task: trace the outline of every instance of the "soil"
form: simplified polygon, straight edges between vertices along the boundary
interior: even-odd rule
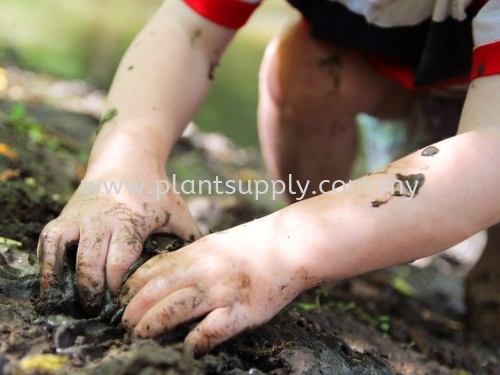
[[[21,105],[3,100],[0,108],[0,374],[306,374],[452,374],[457,375],[480,374],[500,375],[500,347],[483,344],[465,325],[465,309],[463,303],[463,268],[458,260],[451,262],[438,258],[425,268],[404,265],[331,284],[306,292],[267,324],[224,343],[211,352],[198,358],[185,351],[182,342],[191,325],[183,326],[157,340],[141,340],[133,337],[120,327],[116,314],[118,307],[110,300],[108,310],[97,318],[87,319],[81,316],[69,259],[65,284],[48,309],[35,309],[39,304],[36,244],[43,225],[57,216],[81,177],[90,138],[99,122],[92,117],[51,108],[39,102]],[[242,152],[228,142],[224,152],[212,150],[205,141],[212,136],[197,131],[182,139],[171,165],[180,175],[190,170],[233,177],[243,172],[255,176],[265,176],[256,154],[251,151]],[[190,206],[204,228],[217,231],[261,216],[275,208],[246,198],[199,197],[191,201]],[[163,248],[162,241],[152,237],[147,246],[153,253]]]

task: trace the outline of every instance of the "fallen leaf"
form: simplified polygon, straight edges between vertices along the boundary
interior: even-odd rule
[[[17,153],[13,150],[5,143],[0,143],[0,154],[5,156],[14,161],[15,161],[19,158],[18,157]]]
[[[7,168],[0,172],[0,181],[6,181],[14,179],[20,176],[20,170],[18,169],[13,169]]]
[[[22,246],[22,243],[18,241],[11,239],[3,237],[0,237],[0,244],[4,244],[10,246]]]
[[[19,366],[22,371],[35,370],[58,370],[65,366],[69,359],[69,356],[61,356],[53,354],[36,354],[24,358],[19,362]]]

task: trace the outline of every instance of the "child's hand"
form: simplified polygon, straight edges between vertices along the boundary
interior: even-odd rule
[[[62,212],[59,217],[47,224],[41,234],[38,247],[38,253],[40,261],[41,289],[46,291],[53,287],[62,275],[67,243],[78,241],[77,265],[76,263],[77,286],[82,305],[90,312],[99,311],[105,286],[117,294],[124,275],[141,254],[144,241],[153,232],[173,232],[182,238],[199,237],[199,230],[181,198],[171,191],[156,200],[156,196],[147,194],[153,187],[146,184],[142,194],[130,194],[124,187],[120,194],[102,192],[95,194],[86,194],[80,186]],[[107,182],[123,180],[123,176],[112,179],[108,175]],[[158,177],[165,180],[165,176]]]
[[[267,218],[265,218],[222,232],[207,236],[177,251],[156,256],[147,262],[130,277],[122,289],[120,299],[123,304],[128,304],[123,317],[124,324],[133,327],[136,335],[143,337],[153,337],[158,336],[179,325],[197,318],[204,317],[186,338],[186,344],[197,352],[207,351],[244,330],[249,329],[266,322],[291,301],[305,288],[303,269],[294,265],[294,256],[287,251],[282,251]]]

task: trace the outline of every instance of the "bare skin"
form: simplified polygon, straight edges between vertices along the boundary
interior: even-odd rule
[[[186,239],[199,236],[199,232],[184,203],[179,196],[172,193],[162,196],[160,202],[149,195],[107,194],[103,191],[99,194],[85,194],[80,186],[58,218],[46,225],[40,237],[39,250],[41,269],[41,288],[45,290],[51,287],[61,276],[64,257],[67,243],[75,241],[79,243],[77,257],[77,286],[80,297],[89,311],[94,312],[101,303],[105,287],[109,287],[113,292],[117,293],[122,282],[123,277],[132,264],[141,255],[143,242],[152,232],[162,232],[175,233]],[[101,180],[114,181],[126,180],[125,176],[104,175]],[[153,189],[154,183],[146,184],[144,190]],[[166,179],[165,174],[157,177]],[[95,181],[100,180],[96,176]],[[170,219],[176,217],[176,221]]]
[[[155,337],[182,323],[208,314],[203,320],[186,338],[188,346],[199,352],[207,351],[226,339],[235,335],[241,331],[255,326],[271,319],[274,314],[294,299],[300,291],[304,289],[306,282],[300,268],[296,268],[288,252],[278,248],[271,252],[265,243],[272,242],[274,238],[270,221],[262,220],[248,227],[244,225],[231,230],[207,236],[196,242],[196,246],[188,246],[175,252],[171,256],[155,257],[155,261],[148,262],[135,273],[124,286],[121,299],[124,304],[128,304],[123,320],[124,324],[135,328],[134,333],[141,337]],[[259,240],[253,241],[251,252],[248,246],[234,247],[249,232],[257,229]]]
[[[313,196],[312,191],[319,193],[319,184],[323,179],[345,180],[349,178],[356,153],[357,140],[355,116],[362,112],[381,118],[396,118],[404,115],[413,94],[371,69],[359,52],[310,39],[308,26],[298,17],[284,31],[270,42],[265,54],[260,73],[259,110],[259,135],[265,160],[273,178],[287,181],[290,173],[300,182],[310,181],[309,197]],[[296,201],[297,196],[287,196],[290,202]]]
[[[266,163],[274,178],[288,182],[287,175],[291,174],[303,182],[310,180],[312,186],[317,186],[323,179],[348,181],[354,160],[356,145],[355,115],[362,111],[378,118],[400,118],[404,116],[413,97],[411,93],[374,71],[359,53],[311,39],[307,25],[299,18],[293,22],[269,44],[262,65],[260,76],[259,129],[261,144]],[[500,330],[500,275],[495,266],[500,260],[500,226],[495,226],[489,230],[488,246],[480,260],[467,279],[468,289],[467,304],[469,308],[471,325],[484,335]],[[389,202],[393,196],[389,194],[372,201],[373,207],[379,207]],[[422,156],[434,157],[440,150],[434,146],[429,146],[422,151]],[[480,314],[488,301],[492,307],[487,312],[491,317],[485,320]],[[334,69],[326,69],[322,61],[334,60]],[[312,191],[320,192],[315,187],[308,189],[309,197],[313,196]],[[298,197],[287,195],[288,200],[293,203]],[[486,274],[491,280],[484,282]],[[387,174],[387,168],[382,168],[382,172]],[[500,338],[500,331],[495,335]]]
[[[186,338],[187,345],[195,351],[206,351],[242,331],[266,322],[302,291],[322,283],[417,259],[443,250],[500,221],[500,174],[493,172],[500,154],[500,110],[494,94],[500,90],[500,76],[479,78],[471,84],[460,124],[459,134],[434,145],[441,151],[431,157],[422,156],[420,150],[391,164],[390,172],[404,176],[416,175],[425,170],[425,182],[414,199],[395,199],[376,209],[370,203],[385,193],[382,182],[387,176],[376,173],[361,179],[370,183],[371,190],[353,194],[325,194],[299,202],[266,217],[221,233],[212,234],[176,252],[153,258],[135,272],[120,290],[120,301],[127,306],[122,321],[141,337],[156,337],[181,323],[202,317],[200,322]],[[170,0],[164,5],[140,35],[123,60],[110,94],[110,108],[117,108],[118,116],[102,128],[93,150],[87,179],[144,179],[160,177],[171,147],[202,101],[218,58],[235,33],[204,20],[179,0]],[[38,250],[42,261],[42,288],[50,288],[64,254],[63,244],[80,233],[79,268],[83,268],[80,288],[89,287],[88,281],[105,281],[115,291],[122,275],[105,273],[123,269],[137,257],[137,242],[146,232],[164,228],[177,232],[193,223],[185,210],[173,211],[178,197],[167,196],[154,210],[138,197],[122,198],[109,203],[103,195],[92,205],[77,194],[60,217],[46,227]],[[123,241],[114,248],[92,240],[95,228],[82,226],[86,218],[100,207],[96,221],[106,228],[104,234],[126,227],[127,235],[133,234],[133,246],[127,247]],[[274,154],[271,149],[279,137],[275,127],[265,150],[271,170],[278,175],[288,168],[299,174],[308,166],[306,147],[295,160],[303,166],[296,170],[285,163],[282,150]],[[372,77],[374,94],[366,95],[352,92],[353,98],[362,100],[361,105],[353,104],[352,111],[364,108],[381,111],[380,103],[373,101],[380,93],[391,93],[392,87],[383,79]],[[116,202],[120,210],[131,214],[113,227]],[[335,158],[351,155],[353,150],[338,143]],[[325,172],[348,173],[347,169],[329,171],[335,163],[319,169],[314,178]],[[277,90],[268,104],[284,105]],[[336,69],[345,66],[332,56],[326,56]],[[281,111],[271,106],[269,115],[280,119]],[[333,78],[333,86],[342,89],[343,77]],[[345,133],[353,135],[347,126],[352,120],[346,112]],[[133,230],[130,224],[139,219],[146,221]],[[304,135],[304,131],[292,126],[295,136]],[[345,70],[356,85],[354,71]],[[290,123],[278,121],[283,130]],[[103,283],[89,286],[97,291]],[[328,145],[317,144],[323,153]],[[325,131],[321,124],[314,130]],[[90,272],[90,262],[97,271]]]
[[[173,145],[195,113],[208,89],[210,81],[208,75],[211,64],[216,61],[233,35],[234,31],[212,26],[209,22],[192,12],[182,1],[167,1],[134,41],[123,59],[117,72],[108,99],[108,108],[116,109],[117,115],[103,125],[93,147],[84,181],[146,181],[145,191],[155,191],[154,180],[166,180],[164,166]],[[158,201],[151,195],[109,194],[85,195],[79,188],[59,217],[45,226],[40,237],[38,252],[41,259],[41,289],[45,290],[53,286],[61,271],[66,242],[79,241],[77,272],[81,298],[93,300],[100,297],[104,284],[117,294],[124,274],[139,256],[144,241],[151,232],[170,231],[185,239],[201,236],[197,226],[180,197],[170,192]],[[161,54],[158,44],[168,45],[170,49]],[[192,39],[198,29],[206,29],[204,34]],[[189,75],[176,74],[179,69],[188,69]],[[189,100],[180,98],[179,91]],[[171,22],[164,23],[164,18],[170,18]],[[171,52],[177,59],[169,58]],[[122,214],[115,215],[118,208]]]
[[[496,176],[490,185],[479,187],[481,195],[468,196],[473,187],[459,178],[465,173],[478,179],[485,169],[477,170],[477,162],[499,156],[500,134],[492,135],[478,131],[464,134],[439,143],[440,153],[428,162],[426,185],[421,188],[417,198],[409,201],[394,200],[380,208],[373,208],[370,203],[377,197],[372,193],[336,195],[331,193],[298,202],[274,214],[222,233],[210,235],[174,253],[152,259],[128,280],[121,296],[122,303],[130,302],[125,310],[124,323],[134,328],[134,332],[141,337],[157,337],[180,323],[206,316],[186,339],[187,345],[197,351],[205,351],[240,332],[265,322],[293,299],[297,293],[322,283],[413,260],[445,249],[465,239],[495,221],[500,214],[495,205],[487,203],[483,198],[495,203],[500,200],[494,185],[500,182],[500,176]],[[407,166],[422,157],[418,152],[394,163],[397,172],[410,174],[419,168]],[[372,187],[379,187],[384,175],[375,174],[364,178],[370,181]],[[469,205],[458,205],[448,197],[451,190],[455,192],[454,199],[466,199]],[[244,273],[248,278],[244,288],[236,286]],[[485,151],[471,156],[470,151],[480,147]],[[435,236],[436,222],[440,223],[440,236]],[[455,215],[456,221],[447,220],[448,215]]]

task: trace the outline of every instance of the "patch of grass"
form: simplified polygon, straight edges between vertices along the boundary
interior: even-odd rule
[[[52,151],[60,151],[65,150],[75,152],[73,151],[78,151],[78,146],[73,141],[48,131],[44,125],[29,117],[24,105],[20,103],[15,103],[10,110],[7,117],[7,124],[16,128],[21,133],[26,134],[33,143],[47,148]]]
[[[129,43],[159,5],[162,0],[146,0],[139,2],[88,0],[82,2],[49,0],[41,2],[36,0],[1,0],[0,6],[0,65],[14,63],[23,68],[69,79],[83,79],[101,88],[109,87],[117,65]],[[258,146],[256,123],[258,75],[259,66],[266,43],[281,26],[291,10],[285,0],[266,0],[248,24],[240,31],[228,51],[216,73],[215,81],[205,104],[195,119],[204,130],[223,132],[238,144],[245,146]]]
[[[145,0],[140,3],[111,0],[104,3],[98,0],[90,0],[83,2],[63,2],[52,0],[41,2],[34,0],[19,1],[15,0],[3,0],[0,4],[0,44],[2,48],[0,64],[13,63],[25,68],[66,78],[78,78],[87,80],[102,88],[108,86],[117,63],[129,42],[161,2],[161,0]]]

